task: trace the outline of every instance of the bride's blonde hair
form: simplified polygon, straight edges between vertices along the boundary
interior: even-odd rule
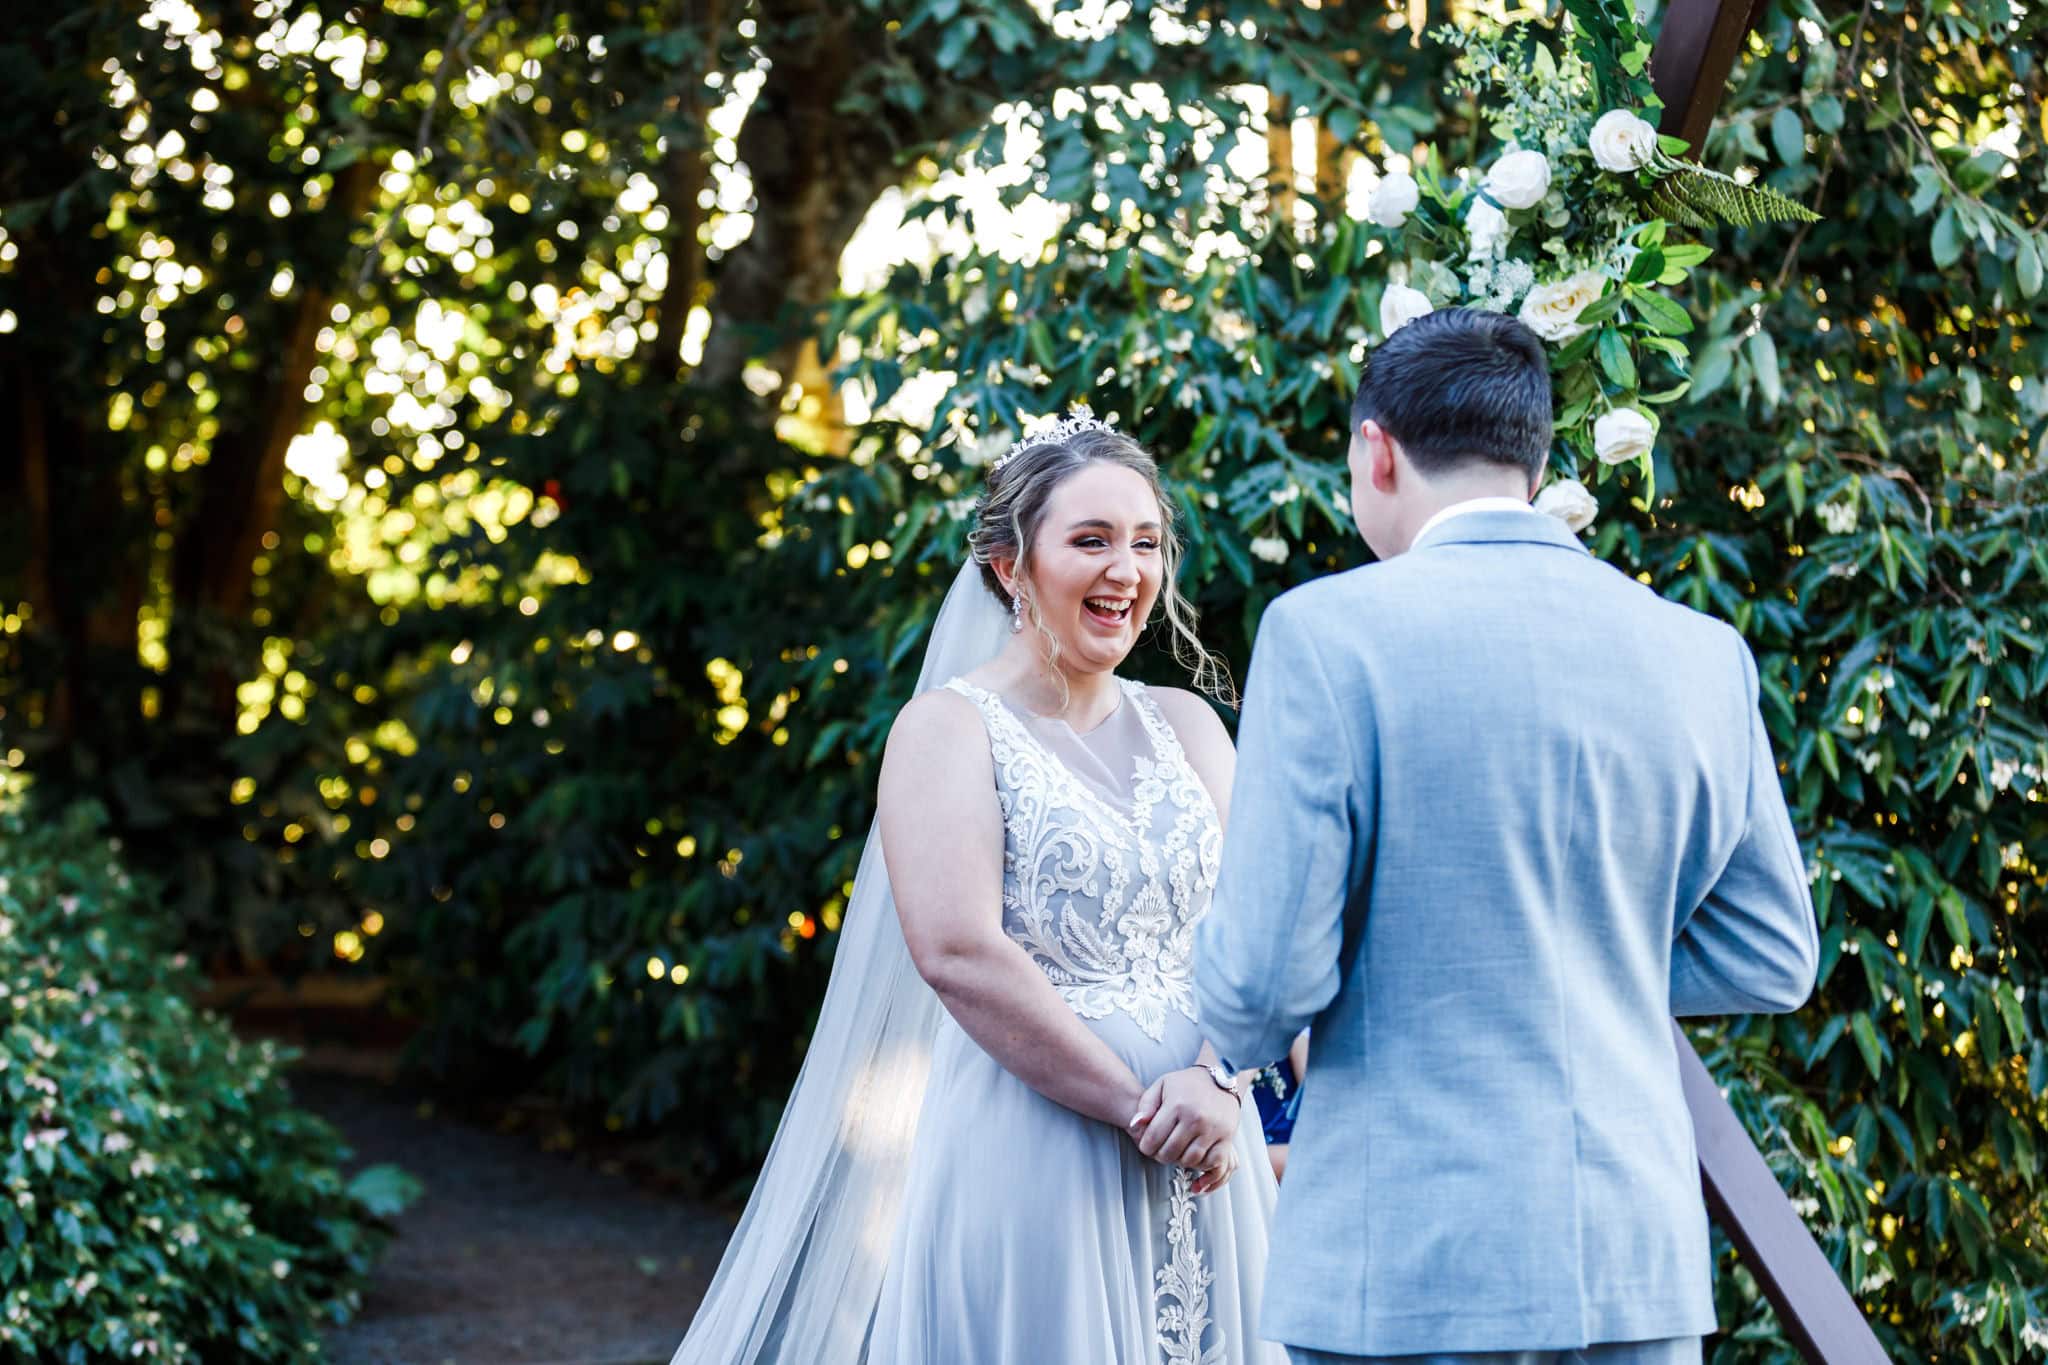
[[[992,565],[996,558],[1014,558],[1017,577],[1028,577],[1033,545],[1056,487],[1089,465],[1110,464],[1133,470],[1146,480],[1161,511],[1162,574],[1155,619],[1163,617],[1171,633],[1173,654],[1189,672],[1196,688],[1233,709],[1238,701],[1224,662],[1201,644],[1196,628],[1198,614],[1179,590],[1177,579],[1183,549],[1176,528],[1176,508],[1163,487],[1157,463],[1134,439],[1112,430],[1094,428],[1022,448],[991,471],[968,540],[970,555],[980,565],[986,587],[1007,609],[1016,607]],[[1036,600],[1026,600],[1031,623],[1042,635],[1048,667],[1066,694],[1057,639],[1040,616]]]

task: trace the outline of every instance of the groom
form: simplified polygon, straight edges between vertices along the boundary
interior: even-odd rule
[[[1412,320],[1374,351],[1351,413],[1351,510],[1379,562],[1289,591],[1265,610],[1249,675],[1223,872],[1197,942],[1196,983],[1206,1036],[1238,1066],[1273,1060],[1311,1023],[1310,1065],[1274,1231],[1262,1327],[1300,1362],[1451,1361],[1696,1365],[1714,1320],[1706,1217],[1669,1016],[1795,1010],[1815,980],[1818,940],[1803,866],[1760,713],[1756,664],[1736,631],[1662,598],[1588,554],[1563,523],[1528,507],[1551,445],[1549,368],[1541,342],[1508,316],[1459,308]]]

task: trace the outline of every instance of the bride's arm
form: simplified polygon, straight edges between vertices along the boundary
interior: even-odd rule
[[[884,854],[905,939],[917,969],[961,1027],[1002,1066],[1048,1099],[1120,1129],[1130,1122],[1143,1088],[1128,1066],[1074,1014],[1044,974],[1003,930],[1001,922],[1004,834],[986,733],[973,704],[951,692],[927,692],[904,708],[891,731],[881,771],[879,813]]]

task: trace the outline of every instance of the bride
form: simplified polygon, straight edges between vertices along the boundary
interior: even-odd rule
[[[962,570],[939,613],[915,697],[894,723],[881,773],[878,817],[860,868],[814,1040],[751,1201],[673,1365],[1068,1365],[1271,1365],[1284,1355],[1255,1336],[1275,1189],[1256,1116],[1198,1031],[1190,975],[1191,941],[1216,877],[1234,753],[1217,715],[1194,693],[1141,685],[1114,675],[1158,607],[1198,684],[1220,687],[1175,584],[1178,545],[1155,463],[1137,444],[1081,411],[1018,443],[990,469]]]

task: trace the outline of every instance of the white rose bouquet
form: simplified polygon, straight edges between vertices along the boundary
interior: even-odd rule
[[[1434,39],[1460,51],[1454,67],[1491,116],[1472,166],[1451,167],[1428,145],[1389,166],[1370,198],[1365,230],[1383,236],[1388,277],[1379,308],[1383,336],[1436,308],[1466,305],[1513,313],[1552,349],[1556,445],[1548,507],[1580,530],[1595,519],[1594,489],[1620,479],[1643,507],[1653,499],[1658,406],[1678,401],[1689,389],[1691,313],[1667,294],[1710,254],[1690,233],[1716,220],[1736,224],[1813,217],[1805,208],[1770,191],[1679,160],[1686,144],[1655,131],[1659,106],[1645,71],[1649,46],[1625,0],[1588,0],[1600,21],[1559,26],[1474,19],[1468,28],[1439,28]]]

